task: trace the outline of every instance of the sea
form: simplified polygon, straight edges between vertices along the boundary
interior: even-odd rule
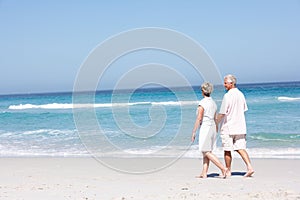
[[[142,88],[134,90],[106,91],[89,92],[76,94],[71,92],[57,93],[27,94],[0,95],[0,157],[88,157],[92,156],[111,157],[172,157],[199,158],[201,154],[198,149],[198,142],[191,143],[191,135],[196,116],[196,110],[198,102],[202,98],[199,86],[188,88]],[[244,93],[249,109],[246,113],[247,131],[247,149],[251,158],[269,158],[300,159],[300,82],[239,84],[238,88]],[[212,96],[220,109],[223,96],[226,92],[222,86],[215,86]],[[222,149],[219,134],[214,152],[217,156],[222,156]],[[87,100],[92,97],[93,101]]]

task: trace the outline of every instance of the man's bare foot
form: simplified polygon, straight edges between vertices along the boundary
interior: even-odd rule
[[[195,177],[198,178],[207,178],[207,175],[205,175],[201,174],[201,175]]]
[[[254,170],[252,169],[250,170],[248,170],[246,174],[245,173],[244,177],[250,177],[254,174]]]
[[[227,167],[226,176],[226,177],[230,177],[231,176],[231,172]]]

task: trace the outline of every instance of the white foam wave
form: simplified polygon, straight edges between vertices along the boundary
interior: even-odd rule
[[[53,103],[51,104],[45,104],[41,105],[27,104],[11,105],[10,105],[8,109],[15,110],[33,109],[69,109],[73,108],[73,104],[65,104]]]
[[[155,106],[159,105],[170,106],[176,106],[191,105],[195,105],[198,103],[195,101],[167,101],[165,102],[145,102],[115,103],[104,103],[86,104],[58,103],[44,104],[38,105],[32,104],[28,104],[10,105],[7,109],[14,110],[37,109],[64,109],[83,108],[95,108],[116,107],[136,106],[139,105],[151,105]]]
[[[156,146],[154,147],[137,149],[126,149],[122,151],[104,152],[96,156],[107,157],[112,157],[121,158],[134,157],[157,158],[155,157],[166,158],[177,158],[181,157],[186,158],[202,158],[202,155],[198,148],[198,145],[193,145],[189,149],[177,147]],[[1,145],[0,143],[0,157],[20,156],[22,157],[31,156],[46,156],[44,157],[50,156],[61,157],[59,156],[68,157],[73,157],[92,156],[81,146],[61,146],[61,148],[57,148],[54,150],[51,148],[30,148],[22,147],[22,145],[15,146]],[[251,158],[256,158],[263,159],[261,158],[288,159],[300,159],[300,148],[247,148],[248,153]],[[223,159],[223,151],[221,147],[217,147],[213,152],[218,158]],[[235,152],[232,153],[233,158],[240,158],[240,156]]]
[[[251,148],[247,149],[248,153],[251,158],[271,158],[290,159],[300,159],[300,148]],[[185,153],[183,157],[190,158],[201,158],[202,156],[199,150],[198,151],[198,146],[195,145],[195,147],[193,146]],[[217,147],[213,152],[217,157],[222,158],[223,158],[223,151],[221,147]],[[235,152],[233,152],[233,157],[236,158],[240,158],[238,154]]]
[[[279,101],[300,101],[300,97],[289,97],[281,96],[277,98]]]
[[[168,105],[172,106],[172,105],[176,106],[179,105],[177,106],[188,105],[196,105],[197,103],[197,101],[169,101],[165,102],[153,102],[150,104],[155,105]]]
[[[32,149],[28,150],[20,149],[6,149],[8,148],[4,149],[0,147],[0,157],[93,157],[87,151],[83,150],[63,150],[55,152],[38,149],[36,150]]]
[[[67,130],[51,129],[37,129],[37,130],[19,131],[4,131],[0,130],[0,138],[13,138],[17,137],[22,138],[25,136],[37,135],[41,134],[48,135],[76,135],[77,131],[76,129],[72,130],[66,129]]]
[[[39,129],[37,130],[27,131],[23,132],[23,135],[32,135],[41,134],[45,133],[49,135],[58,135],[62,134],[65,135],[69,134],[73,134],[77,131],[75,130],[65,130],[49,129]]]

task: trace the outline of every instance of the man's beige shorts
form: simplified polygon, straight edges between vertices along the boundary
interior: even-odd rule
[[[222,144],[223,150],[226,151],[238,150],[242,149],[246,149],[246,134],[235,135],[231,135],[221,134]]]

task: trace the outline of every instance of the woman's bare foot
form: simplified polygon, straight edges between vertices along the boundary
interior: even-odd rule
[[[207,178],[207,175],[205,175],[201,174],[201,175],[195,177],[198,178]]]
[[[225,179],[227,176],[228,168],[224,168],[222,171],[222,176],[220,176],[220,177]]]
[[[245,173],[244,177],[250,177],[254,174],[254,170],[252,169],[250,170],[248,170],[246,174]]]

